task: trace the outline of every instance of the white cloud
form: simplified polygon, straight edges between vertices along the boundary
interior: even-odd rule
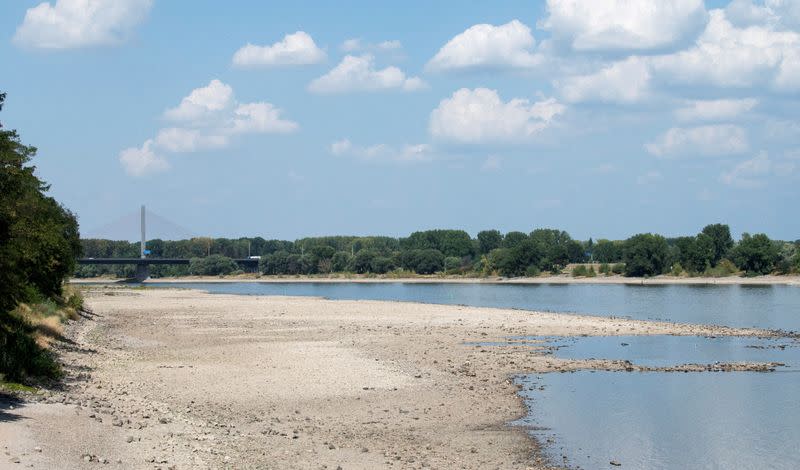
[[[513,141],[525,140],[539,133],[551,125],[554,118],[565,112],[566,107],[552,98],[531,104],[528,100],[516,98],[507,102],[503,102],[496,91],[484,88],[471,89],[463,88],[453,93],[452,97],[442,100],[437,108],[430,114],[429,131],[434,137],[465,143],[473,143]]]
[[[125,40],[130,34],[135,26],[145,18],[152,5],[152,0],[56,0],[55,5],[45,2],[27,10],[23,22],[17,29],[13,39],[16,44],[26,47],[49,49],[65,49],[117,44]]]
[[[323,62],[326,58],[325,52],[317,46],[313,39],[307,32],[298,31],[294,33],[285,35],[283,40],[267,46],[254,45],[249,43],[236,51],[233,57],[233,64],[242,67],[296,65],[308,65]]]
[[[502,25],[478,24],[471,27],[448,41],[428,63],[426,67],[430,70],[441,71],[475,68],[527,68],[535,66],[542,62],[542,57],[534,52],[535,41],[529,27],[517,20]]]
[[[720,181],[725,184],[743,188],[756,188],[764,186],[766,182],[764,178],[772,172],[774,167],[773,163],[769,158],[767,152],[762,151],[752,159],[739,163],[731,171],[723,172],[720,176]]]
[[[381,52],[396,51],[402,49],[402,43],[397,40],[387,40],[376,44],[363,42],[360,38],[352,38],[344,41],[340,47],[341,50],[347,53],[364,52],[362,51],[375,52]]]
[[[428,144],[422,144],[406,145],[398,149],[390,145],[384,144],[378,144],[370,146],[363,146],[355,145],[347,138],[331,143],[330,150],[332,154],[338,156],[350,156],[365,161],[390,161],[406,163],[413,163],[426,162],[432,160],[432,147]]]
[[[148,140],[139,148],[128,148],[120,152],[119,159],[125,170],[129,175],[137,177],[165,171],[170,168],[168,162],[161,157],[155,154],[152,149],[153,144],[153,140]]]
[[[676,53],[652,58],[653,69],[666,76],[669,80],[692,84],[707,84],[725,87],[750,87],[762,85],[770,85],[777,89],[789,91],[800,89],[800,34],[792,31],[777,31],[768,25],[756,25],[738,28],[729,21],[724,10],[711,10],[711,18],[706,29],[693,47]]]
[[[502,165],[502,160],[499,156],[495,155],[489,155],[486,159],[481,166],[481,171],[488,172],[496,171],[500,169]]]
[[[225,147],[228,143],[228,137],[224,135],[207,134],[197,129],[191,129],[171,127],[159,130],[154,142],[156,146],[170,152],[180,153],[183,152],[194,152],[199,150]]]
[[[689,156],[717,156],[741,153],[747,151],[749,146],[746,131],[741,127],[728,124],[681,128],[671,128],[663,134],[654,142],[645,145],[646,150],[653,155],[664,158]]]
[[[539,23],[540,28],[551,31],[555,38],[568,42],[574,49],[582,51],[617,50],[637,50],[641,51],[666,48],[678,45],[700,32],[708,17],[702,0],[547,0],[549,16]]]
[[[663,177],[661,173],[657,171],[650,171],[646,173],[638,176],[636,180],[636,184],[642,186],[651,184],[659,181],[663,179]]]
[[[207,118],[211,115],[223,110],[232,104],[233,96],[233,89],[228,85],[223,83],[217,79],[213,79],[207,86],[195,89],[187,96],[183,98],[181,102],[177,107],[166,110],[164,114],[165,118],[176,121],[195,121]]]
[[[771,25],[791,29],[800,25],[800,4],[795,0],[766,0],[762,3],[756,3],[751,0],[733,0],[724,8],[726,16],[734,25],[742,27],[757,25]]]
[[[418,77],[407,77],[403,71],[396,67],[392,66],[379,70],[375,68],[373,56],[368,54],[361,56],[347,55],[339,64],[326,74],[312,81],[308,87],[311,92],[318,93],[341,93],[363,91],[377,91],[393,89],[407,91],[413,91],[425,88],[427,84]]]
[[[638,102],[649,95],[651,76],[649,66],[645,60],[637,57],[631,57],[625,60],[614,63],[593,74],[569,77],[554,84],[560,89],[561,93],[568,102],[596,101],[626,103]]]
[[[236,136],[246,134],[277,134],[295,132],[299,127],[297,123],[283,118],[281,110],[267,102],[237,103],[234,98],[232,88],[218,80],[212,80],[207,86],[195,89],[181,101],[179,106],[167,110],[164,114],[167,119],[180,122],[180,125],[164,128],[158,131],[155,139],[149,139],[139,148],[129,148],[122,151],[119,158],[128,173],[133,176],[141,176],[148,173],[167,170],[170,166],[161,153],[186,153],[223,148],[227,147]]]
[[[753,109],[758,104],[758,100],[753,98],[746,98],[744,99],[695,100],[687,102],[684,106],[676,110],[675,114],[678,119],[682,121],[712,121],[727,120],[735,118]]]
[[[249,103],[239,105],[234,111],[233,128],[229,131],[232,133],[289,133],[298,129],[299,125],[295,122],[287,120],[281,118],[282,111],[269,103],[261,102]]]

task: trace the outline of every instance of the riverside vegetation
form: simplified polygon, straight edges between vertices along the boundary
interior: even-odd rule
[[[401,277],[439,273],[449,275],[521,277],[560,272],[569,265],[573,265],[571,272],[576,277],[619,274],[635,277],[646,277],[667,274],[678,276],[710,276],[788,274],[800,272],[800,240],[792,242],[771,240],[766,234],[745,234],[735,243],[726,224],[710,224],[696,235],[672,238],[649,233],[635,235],[625,240],[573,240],[567,232],[553,229],[537,229],[529,233],[515,231],[504,234],[497,230],[480,231],[474,239],[464,230],[432,230],[415,232],[404,238],[377,236],[339,236],[304,238],[295,241],[269,240],[260,237],[232,239],[222,238],[198,238],[174,241],[156,239],[146,242],[153,258],[191,258],[189,266],[151,266],[152,277],[195,275],[225,275],[240,272],[233,258],[260,257],[259,270],[263,275],[306,275],[344,273]],[[84,255],[97,258],[137,257],[139,248],[137,243],[100,239],[81,239]],[[86,265],[78,268],[76,277],[114,276],[132,277],[134,266]]]
[[[81,248],[76,217],[46,193],[50,187],[34,175],[35,167],[29,164],[36,152],[36,148],[22,144],[16,130],[5,130],[0,123],[0,383],[7,381],[23,381],[35,378],[56,378],[61,372],[49,349],[51,343],[61,338],[62,323],[77,316],[82,304],[80,292],[62,287],[64,279],[74,272]],[[5,94],[0,92],[0,111],[5,100]]]

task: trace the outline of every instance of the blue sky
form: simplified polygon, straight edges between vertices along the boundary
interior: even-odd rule
[[[419,229],[444,228],[519,230],[558,226],[578,238],[622,238],[645,230],[671,235],[695,233],[707,223],[728,222],[735,233],[764,231],[774,238],[800,239],[800,218],[796,217],[800,163],[800,3],[787,0],[714,2],[702,0],[430,2],[302,2],[135,0],[5,1],[0,8],[0,89],[9,93],[1,122],[20,131],[24,142],[38,147],[37,170],[52,186],[51,193],[79,215],[83,232],[90,233],[143,204],[198,235],[285,238],[332,234],[381,234],[402,236]]]

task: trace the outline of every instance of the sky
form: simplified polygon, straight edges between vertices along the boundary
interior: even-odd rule
[[[34,161],[39,175],[51,184],[51,194],[78,215],[83,234],[103,236],[103,229],[142,205],[195,235],[294,239],[306,236],[344,234],[405,236],[413,231],[434,228],[510,231],[549,227],[567,230],[575,239],[626,238],[634,233],[693,234],[709,223],[729,223],[734,234],[764,232],[776,239],[800,239],[800,33],[800,2],[793,0],[573,0],[468,2],[407,0],[402,2],[355,1],[59,0],[49,2],[16,0],[0,4],[0,90],[9,93],[0,121],[40,150]]]

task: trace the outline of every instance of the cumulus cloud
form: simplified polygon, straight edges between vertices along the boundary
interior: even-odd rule
[[[432,147],[428,144],[421,144],[405,145],[399,148],[386,144],[378,144],[370,146],[365,146],[355,145],[348,139],[342,139],[331,144],[330,149],[331,153],[336,156],[347,156],[356,158],[360,160],[376,162],[381,161],[388,161],[406,163],[413,163],[426,162],[432,160]]]
[[[207,134],[197,129],[192,129],[172,127],[160,130],[154,140],[155,146],[170,152],[180,153],[185,152],[193,152],[204,149],[218,148],[225,147],[228,143],[228,137],[224,135]]]
[[[426,67],[430,70],[437,71],[477,68],[526,68],[533,67],[541,63],[542,57],[534,51],[535,40],[529,27],[516,19],[503,25],[478,24],[471,27],[448,41],[428,63]]]
[[[800,26],[800,4],[795,0],[765,0],[763,2],[755,2],[752,0],[732,0],[724,9],[727,18],[736,26],[747,26],[767,24],[790,29],[795,27]]]
[[[720,176],[720,181],[725,184],[742,188],[756,188],[764,186],[766,182],[764,178],[768,176],[772,173],[774,166],[767,153],[763,151],[753,158],[742,162],[738,164],[729,171],[723,172]]]
[[[27,10],[23,22],[17,29],[13,39],[16,44],[26,47],[46,49],[66,49],[117,44],[125,40],[133,30],[147,15],[152,5],[152,0],[57,0],[53,6],[50,2],[43,2],[36,6]]]
[[[746,131],[738,126],[727,124],[683,128],[677,127],[671,128],[654,141],[645,145],[645,149],[653,155],[664,158],[702,156],[718,156],[736,154],[747,151],[749,146]]]
[[[308,65],[323,62],[326,58],[325,52],[317,46],[312,37],[304,31],[298,31],[294,33],[285,35],[282,40],[271,45],[260,46],[249,43],[236,51],[233,57],[233,65],[241,67],[277,66],[292,65]]]
[[[684,106],[676,110],[675,114],[678,119],[682,121],[711,121],[728,120],[733,119],[753,109],[758,104],[758,100],[753,98],[746,98],[744,99],[695,100],[687,102]]]
[[[229,86],[214,78],[207,86],[195,89],[188,96],[184,97],[179,105],[164,112],[164,117],[170,120],[179,121],[196,121],[207,117],[227,108],[232,104],[233,96],[233,89]]]
[[[125,170],[129,175],[138,177],[150,174],[162,172],[170,168],[167,161],[153,152],[152,147],[154,142],[148,139],[140,148],[134,147],[125,149],[119,153],[119,159]]]
[[[224,148],[228,146],[234,137],[246,134],[277,134],[295,132],[299,127],[297,123],[283,118],[281,110],[267,102],[237,103],[231,87],[215,79],[206,86],[195,89],[186,96],[177,107],[168,109],[164,114],[165,119],[177,121],[178,125],[161,129],[153,139],[149,139],[139,148],[129,148],[122,151],[119,156],[120,161],[128,174],[136,176],[167,170],[169,165],[163,153],[187,153]]]
[[[347,53],[364,52],[382,52],[397,51],[402,49],[402,43],[398,40],[387,40],[376,44],[363,42],[360,38],[352,38],[344,41],[340,47],[342,51]]]
[[[594,101],[625,103],[634,103],[647,97],[650,89],[651,75],[649,66],[645,60],[637,57],[631,57],[625,60],[611,64],[592,74],[568,77],[555,83],[566,101],[571,102]]]
[[[691,84],[707,84],[724,87],[749,87],[763,85],[769,85],[779,90],[789,91],[800,89],[800,33],[789,31],[778,31],[768,25],[754,25],[741,28],[734,26],[728,19],[724,10],[711,10],[710,20],[704,32],[693,46],[683,51],[652,58],[653,69],[670,80]]]
[[[496,90],[483,88],[471,89],[463,88],[453,93],[450,98],[443,99],[430,115],[429,130],[434,137],[465,143],[503,142],[524,140],[536,135],[551,125],[555,117],[565,112],[566,107],[552,98],[533,103],[525,99],[516,98],[506,102],[502,101]]]
[[[312,81],[309,86],[309,91],[316,93],[342,93],[364,91],[400,90],[407,91],[419,90],[427,87],[426,83],[418,77],[407,77],[403,71],[396,67],[391,66],[383,69],[376,69],[373,56],[368,54],[361,56],[347,55],[339,64],[326,74]]]
[[[628,50],[643,51],[668,48],[679,45],[699,34],[708,17],[702,0],[547,0],[548,16],[539,23],[539,27],[550,31],[554,37],[570,44],[573,49],[581,51]]]

